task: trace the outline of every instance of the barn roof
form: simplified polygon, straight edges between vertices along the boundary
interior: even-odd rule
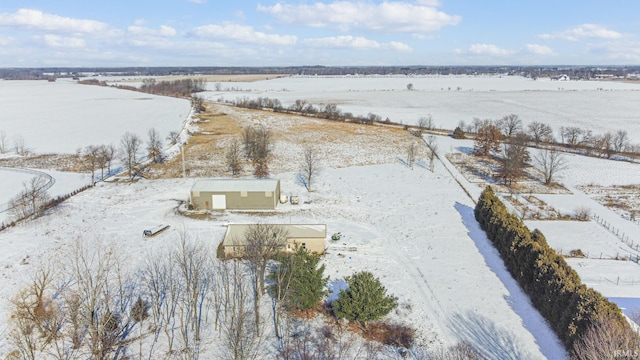
[[[276,226],[283,227],[287,232],[287,239],[295,238],[297,239],[314,238],[326,238],[326,224],[272,224]],[[224,238],[224,245],[244,245],[244,235],[246,231],[252,224],[229,224]]]
[[[197,180],[190,191],[197,191],[204,192],[208,191],[215,192],[219,192],[256,191],[275,191],[280,180],[268,179],[205,179],[201,180]]]

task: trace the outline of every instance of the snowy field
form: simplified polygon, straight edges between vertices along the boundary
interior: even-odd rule
[[[77,84],[69,80],[61,79],[55,82],[39,81],[0,81],[0,132],[4,132],[9,148],[16,137],[22,137],[27,148],[35,153],[58,153],[73,154],[77,149],[88,145],[111,144],[118,146],[121,137],[127,131],[136,134],[146,141],[147,131],[154,127],[164,139],[170,131],[179,131],[189,114],[190,104],[188,100],[165,97],[111,88]]]
[[[468,149],[473,142],[442,137],[438,139],[442,162],[437,162],[435,174],[418,165],[412,172],[401,163],[402,149],[372,155],[397,160],[383,165],[323,169],[310,195],[299,183],[294,172],[273,175],[281,180],[283,193],[300,194],[301,206],[281,205],[273,215],[257,218],[244,213],[227,212],[211,220],[194,220],[177,214],[178,202],[186,200],[194,179],[142,180],[133,184],[103,183],[74,197],[46,216],[0,233],[0,335],[7,333],[8,301],[29,278],[38,264],[68,255],[77,238],[90,243],[103,240],[122,252],[117,255],[134,270],[151,254],[174,246],[181,230],[214,248],[224,235],[226,223],[270,222],[326,223],[328,234],[340,232],[346,236],[336,244],[327,239],[326,272],[336,282],[359,270],[371,270],[400,301],[402,311],[390,315],[417,328],[420,339],[440,347],[464,340],[481,350],[484,359],[566,359],[563,348],[503,266],[501,259],[473,218],[473,202],[461,188],[461,184],[475,200],[485,185],[468,182],[442,154]],[[222,88],[236,86],[247,91],[205,92],[206,98],[214,100],[221,96],[232,101],[240,96],[279,98],[286,105],[300,98],[316,103],[336,102],[342,110],[365,115],[369,112],[410,124],[430,112],[438,126],[454,128],[461,119],[469,123],[473,117],[499,118],[511,112],[519,115],[525,123],[536,120],[546,122],[554,127],[575,125],[598,132],[623,128],[629,131],[632,143],[640,142],[640,116],[634,106],[640,102],[640,86],[607,82],[557,82],[510,77],[445,77],[413,78],[289,78],[251,83],[222,83]],[[188,101],[102,87],[77,85],[70,82],[0,82],[0,97],[12,100],[0,103],[0,129],[9,135],[20,134],[35,152],[73,153],[78,146],[117,142],[126,130],[144,137],[149,127],[156,127],[162,135],[180,129],[189,111]],[[596,222],[529,222],[528,227],[542,229],[552,248],[568,251],[579,248],[591,258],[567,260],[586,283],[620,305],[628,315],[640,308],[640,265],[634,262],[594,258],[636,254],[620,237]],[[592,199],[577,188],[583,184],[624,185],[640,183],[640,165],[566,154],[568,166],[558,178],[572,194],[533,194],[565,215],[574,213],[578,207],[585,207],[636,243],[640,243],[640,228]],[[88,176],[47,171],[57,181],[49,192],[51,196],[63,195],[87,184]],[[15,195],[28,176],[17,172],[0,170],[0,205]],[[143,239],[142,230],[161,223],[171,225],[171,229],[153,238]],[[205,345],[203,358],[213,358],[219,345],[215,341]],[[299,150],[276,143],[275,155]],[[10,349],[5,339],[0,340],[0,358],[4,358]],[[31,98],[38,98],[43,106],[33,107]],[[408,82],[414,83],[415,91],[405,90]],[[349,163],[342,159],[331,159],[332,163]],[[352,154],[345,153],[335,157],[349,158]],[[283,121],[281,125],[295,127]]]
[[[503,266],[499,257],[473,218],[473,203],[441,165],[434,174],[423,168],[412,171],[399,163],[394,164],[326,170],[317,178],[315,193],[307,194],[293,173],[275,175],[281,179],[283,193],[299,193],[302,205],[281,205],[273,216],[260,217],[260,221],[279,223],[326,223],[328,233],[341,232],[346,236],[336,244],[327,239],[328,249],[323,261],[332,280],[338,280],[361,270],[372,271],[399,300],[402,310],[390,315],[416,327],[420,338],[435,347],[466,340],[482,351],[484,358],[503,359],[561,359],[566,357],[561,345]],[[117,255],[123,262],[139,266],[150,254],[175,245],[178,231],[185,228],[192,238],[204,242],[214,248],[224,238],[225,224],[257,221],[248,214],[228,212],[214,220],[195,220],[186,218],[174,212],[180,200],[185,200],[193,180],[174,180],[142,181],[131,185],[104,183],[65,202],[61,208],[31,224],[25,224],[5,231],[0,239],[0,247],[11,250],[3,252],[0,258],[0,275],[6,285],[0,300],[5,303],[35,268],[32,264],[44,263],[45,259],[65,257],[78,236],[89,242],[97,238],[105,240],[123,253]],[[142,230],[159,223],[172,225],[171,230],[149,239],[142,238]],[[209,345],[205,358],[214,357],[216,342]],[[8,315],[5,307],[0,314],[0,323],[6,324]],[[0,349],[0,354],[9,350],[5,343]]]
[[[526,124],[535,121],[549,123],[557,134],[561,126],[574,126],[593,130],[595,134],[622,129],[627,130],[633,143],[640,143],[640,115],[637,110],[637,105],[640,101],[640,84],[597,81],[554,81],[547,79],[534,80],[517,76],[446,76],[412,77],[291,77],[248,83],[220,83],[221,91],[215,91],[215,83],[208,83],[208,91],[202,94],[208,100],[216,101],[221,98],[232,101],[245,97],[249,98],[266,97],[279,99],[286,108],[300,98],[317,105],[335,102],[342,111],[365,116],[370,112],[393,121],[408,124],[416,124],[419,118],[428,114],[432,115],[435,125],[442,128],[454,129],[461,120],[468,124],[475,118],[497,119],[509,114],[517,114]],[[409,92],[406,87],[410,82],[415,89]]]

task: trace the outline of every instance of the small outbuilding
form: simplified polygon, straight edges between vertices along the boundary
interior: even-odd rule
[[[282,227],[286,234],[286,244],[283,244],[282,251],[289,252],[294,252],[297,246],[306,249],[308,252],[323,255],[325,250],[326,224],[276,224],[272,226]],[[222,245],[225,257],[242,257],[246,244],[245,235],[251,224],[230,224],[227,228]]]
[[[206,210],[223,210],[227,209],[250,210],[262,210],[275,209],[280,198],[280,181],[271,179],[206,179],[196,181],[191,190],[191,204],[195,209]]]

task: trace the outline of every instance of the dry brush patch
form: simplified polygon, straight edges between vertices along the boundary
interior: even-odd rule
[[[526,166],[523,177],[509,187],[498,181],[499,175],[500,160],[492,156],[485,156],[479,157],[464,153],[453,153],[446,155],[448,159],[469,182],[477,184],[482,187],[489,185],[495,187],[497,192],[502,193],[535,194],[567,194],[571,192],[558,183],[553,183],[548,186],[544,185],[540,172],[534,166]]]
[[[225,165],[225,153],[228,146],[235,138],[240,138],[244,126],[264,125],[273,133],[273,150],[269,165],[271,173],[299,171],[304,146],[315,146],[318,150],[323,167],[337,168],[395,162],[404,155],[404,150],[409,143],[414,142],[419,143],[419,139],[411,136],[404,130],[391,128],[333,121],[288,114],[238,108],[216,104],[208,104],[208,111],[199,116],[199,120],[194,124],[199,129],[192,136],[185,148],[185,160],[189,176],[224,176],[229,175]],[[181,159],[177,157],[164,164],[154,165],[156,177],[175,177],[181,175],[182,167]],[[251,165],[245,161],[243,175],[249,175],[252,171]]]
[[[640,220],[640,185],[604,186],[590,184],[582,186],[578,188],[587,194],[599,203],[607,207],[627,219],[638,221]]]

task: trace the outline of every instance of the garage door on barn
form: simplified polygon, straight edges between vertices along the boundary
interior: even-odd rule
[[[214,195],[216,194],[212,195],[212,209],[221,210],[227,209],[226,208],[226,195]]]

